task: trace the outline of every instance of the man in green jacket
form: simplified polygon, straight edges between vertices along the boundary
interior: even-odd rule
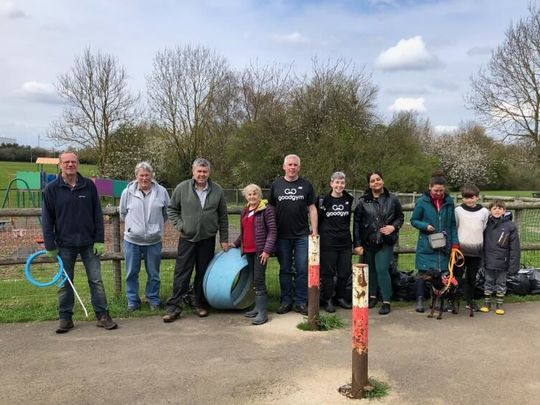
[[[206,269],[214,255],[216,235],[219,229],[221,247],[225,251],[229,249],[228,236],[228,216],[226,202],[222,188],[216,183],[210,180],[210,162],[203,158],[198,158],[193,162],[192,169],[193,177],[180,183],[173,192],[167,212],[170,221],[180,233],[173,283],[173,292],[166,304],[166,313],[163,318],[163,322],[173,322],[180,316],[182,308],[182,298],[188,291],[192,273],[195,266],[194,293],[194,304],[196,314],[201,317],[207,316],[208,312],[203,292],[203,281]]]

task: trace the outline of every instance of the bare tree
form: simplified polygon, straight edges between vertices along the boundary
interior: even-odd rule
[[[272,115],[275,110],[284,107],[289,99],[292,84],[291,75],[291,66],[283,66],[276,64],[268,66],[259,66],[256,62],[251,64],[240,74],[240,87],[241,85],[240,100],[241,106],[246,122],[255,122],[263,115]]]
[[[208,155],[215,140],[213,136],[223,135],[223,128],[227,128],[234,121],[236,92],[233,73],[231,72],[225,59],[204,47],[179,46],[174,49],[166,49],[157,53],[154,60],[152,73],[147,77],[147,89],[150,110],[154,118],[164,130],[166,142],[174,150],[181,162],[189,168],[190,162],[198,155]]]
[[[303,164],[304,172],[317,187],[327,187],[329,174],[336,170],[344,170],[350,174],[351,185],[363,171],[362,165],[368,157],[364,146],[369,140],[370,130],[377,121],[374,110],[377,88],[371,81],[371,76],[362,69],[358,69],[350,61],[339,59],[324,63],[314,60],[311,75],[305,77],[302,81],[292,92],[292,100],[289,115],[290,136],[294,138],[297,151],[305,157],[316,156],[320,159],[306,159]]]
[[[77,145],[84,148],[93,148],[97,151],[98,165],[98,170],[101,171],[107,159],[107,150],[114,132],[120,125],[133,122],[137,114],[136,108],[138,101],[138,96],[133,96],[128,89],[127,74],[124,68],[120,66],[117,59],[113,56],[99,52],[93,54],[90,49],[86,48],[81,56],[75,58],[75,64],[68,73],[60,75],[56,84],[57,90],[66,103],[61,119],[54,122],[48,136],[59,144],[72,145]]]
[[[500,132],[504,138],[524,139],[533,147],[536,161],[540,164],[540,140],[539,133],[540,99],[540,10],[530,5],[530,14],[507,30],[504,42],[493,52],[487,67],[481,68],[477,75],[471,78],[471,90],[466,99],[468,106],[479,115],[484,123]]]

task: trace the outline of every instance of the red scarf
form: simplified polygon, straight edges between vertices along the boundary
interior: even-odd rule
[[[435,207],[437,211],[438,212],[439,212],[443,204],[444,199],[444,195],[439,198],[437,198],[430,193],[430,198],[432,203]]]

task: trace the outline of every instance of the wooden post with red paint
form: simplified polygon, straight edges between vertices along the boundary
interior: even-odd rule
[[[358,399],[364,397],[365,389],[369,384],[368,379],[368,276],[368,265],[359,263],[361,264],[352,264],[353,276],[353,287],[352,330],[352,373],[351,396]]]
[[[320,292],[319,288],[320,276],[320,239],[319,235],[310,235],[308,241],[308,324],[311,330],[319,330],[319,304]]]

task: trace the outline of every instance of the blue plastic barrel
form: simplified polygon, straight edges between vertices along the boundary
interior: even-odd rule
[[[253,276],[249,270],[247,261],[238,248],[231,248],[226,252],[222,251],[217,254],[210,263],[207,269],[203,282],[203,288],[206,299],[213,308],[220,309],[244,309],[252,305],[254,298],[254,294],[252,286],[253,280]]]

